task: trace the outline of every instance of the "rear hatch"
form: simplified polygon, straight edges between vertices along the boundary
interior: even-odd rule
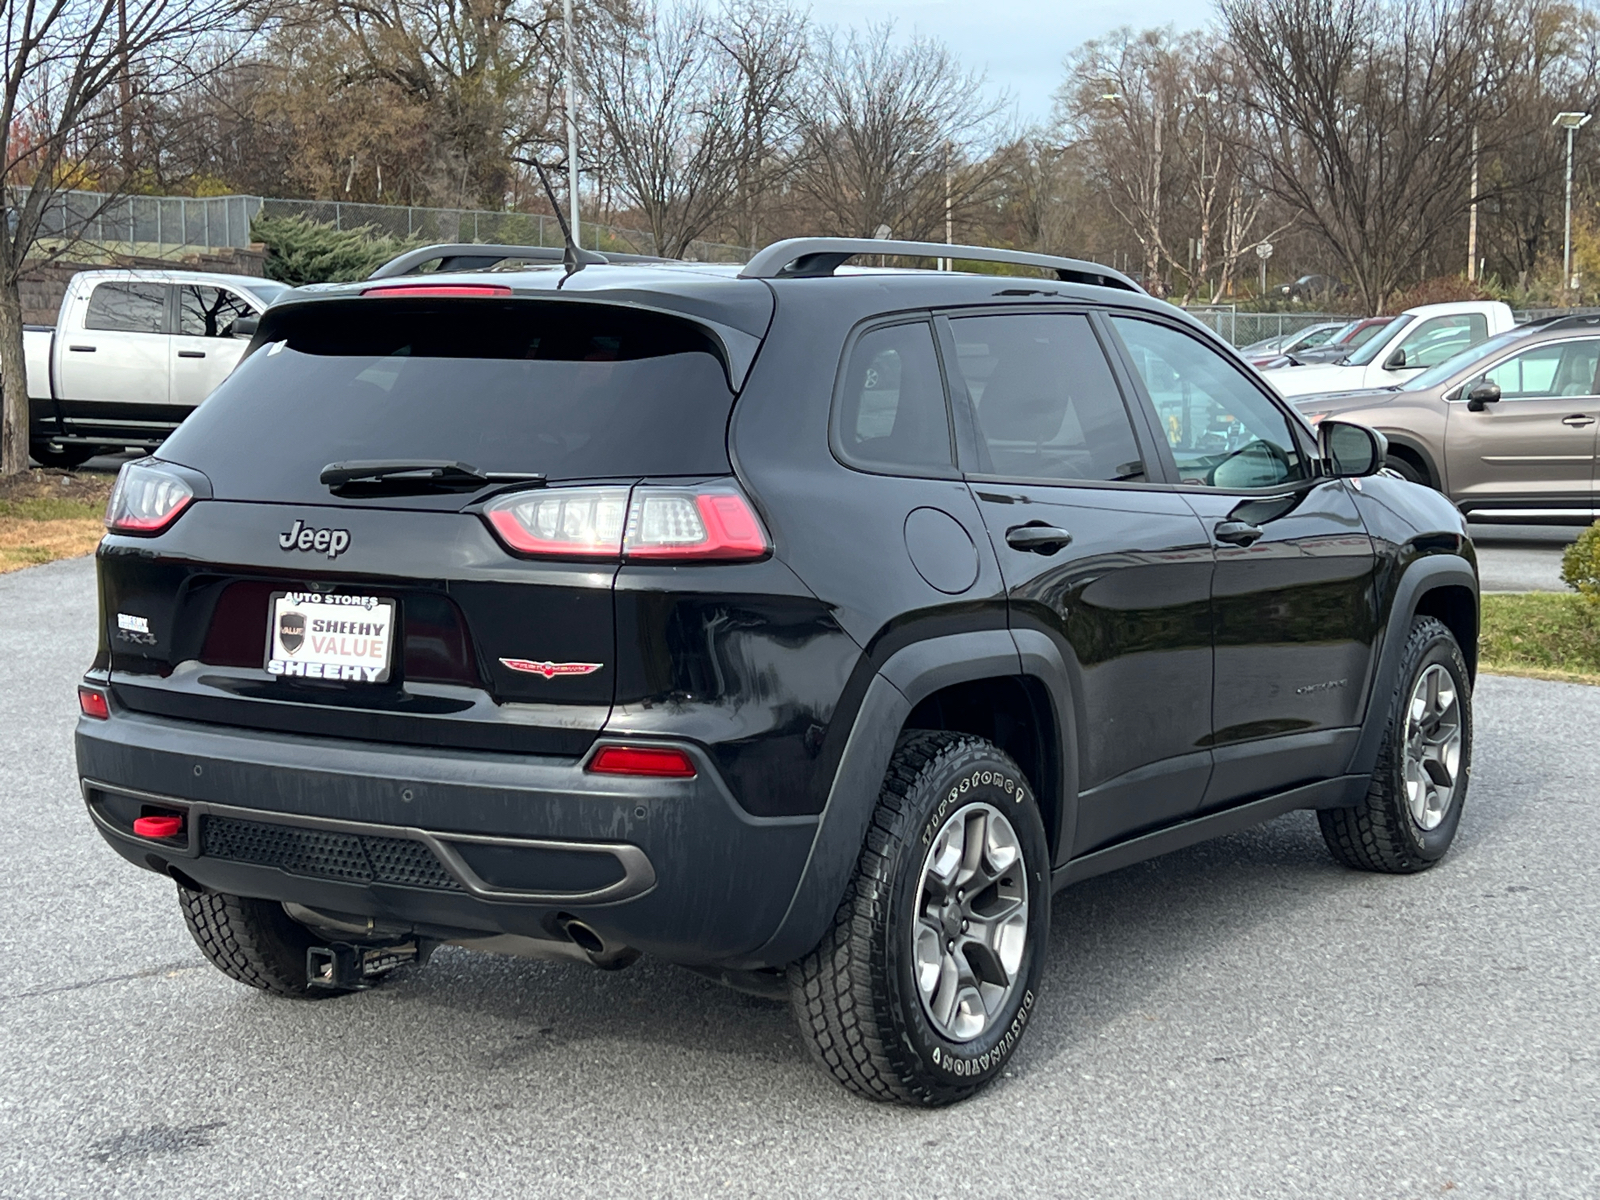
[[[581,755],[607,719],[616,679],[613,601],[621,525],[639,483],[702,483],[731,475],[725,433],[734,396],[720,343],[702,325],[680,316],[588,300],[424,295],[320,299],[270,310],[253,352],[161,449],[152,470],[186,478],[198,497],[154,538],[114,535],[101,548],[101,583],[113,694],[127,708],[174,717],[308,735],[560,755]]]

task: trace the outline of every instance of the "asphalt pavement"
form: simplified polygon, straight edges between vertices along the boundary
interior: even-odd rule
[[[1481,589],[1488,592],[1569,591],[1561,577],[1561,561],[1564,550],[1582,531],[1580,527],[1471,525],[1469,529],[1478,553]]]
[[[1307,813],[1085,883],[1056,897],[1048,972],[1036,1016],[1006,1078],[970,1103],[934,1113],[886,1107],[847,1095],[808,1061],[784,1006],[737,995],[687,972],[647,960],[619,973],[446,950],[377,991],[314,1003],[274,1000],[234,984],[205,964],[183,928],[170,883],[125,864],[93,833],[74,785],[74,683],[92,655],[95,602],[91,562],[80,558],[0,577],[0,760],[14,841],[0,911],[0,1197],[872,1196],[1231,1197],[1593,1197],[1600,1194],[1600,835],[1600,688],[1486,677],[1477,691],[1477,755],[1467,812],[1453,853],[1438,869],[1411,879],[1360,874],[1332,864]]]

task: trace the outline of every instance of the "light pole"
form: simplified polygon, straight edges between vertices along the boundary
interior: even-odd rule
[[[579,225],[579,182],[578,141],[575,109],[574,46],[573,13],[572,0],[563,0],[564,45],[565,53],[565,110],[569,166],[569,188],[570,228],[574,243],[581,246],[581,237]]]
[[[1561,112],[1553,119],[1553,125],[1565,129],[1567,134],[1565,205],[1564,264],[1564,289],[1570,289],[1572,285],[1571,254],[1571,226],[1573,159],[1575,132],[1590,121],[1592,114],[1585,112]]]

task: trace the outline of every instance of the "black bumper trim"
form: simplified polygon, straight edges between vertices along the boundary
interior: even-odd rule
[[[90,815],[103,832],[128,844],[159,851],[167,857],[191,859],[201,857],[201,840],[191,834],[183,844],[141,837],[112,819],[95,800],[96,791],[186,813],[187,828],[196,829],[196,818],[219,817],[238,821],[331,832],[369,838],[401,838],[419,842],[433,853],[469,895],[485,901],[587,905],[614,903],[643,895],[656,885],[656,873],[643,849],[627,843],[598,843],[431,832],[420,828],[276,813],[167,796],[83,778],[82,787]],[[612,857],[622,869],[622,878],[602,888],[577,892],[540,892],[497,887],[483,880],[470,868],[452,843]]]

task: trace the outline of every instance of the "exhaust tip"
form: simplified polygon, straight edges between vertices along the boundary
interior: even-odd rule
[[[599,955],[604,953],[606,948],[603,939],[591,928],[577,919],[569,919],[564,925],[564,932],[578,946],[591,955]]]

